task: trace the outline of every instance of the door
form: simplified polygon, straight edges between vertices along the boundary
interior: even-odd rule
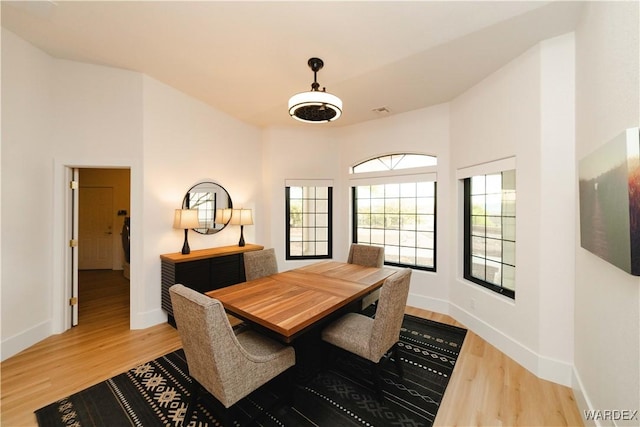
[[[79,193],[79,241],[78,250],[79,254],[78,269],[113,269],[113,187],[81,187]]]
[[[67,167],[66,171],[67,175],[67,179],[71,193],[70,199],[71,203],[70,208],[70,233],[69,237],[70,259],[70,264],[69,277],[71,285],[71,297],[69,302],[71,307],[71,326],[77,326],[79,313],[78,298],[79,287],[78,286],[78,250],[77,246],[78,238],[78,222],[79,200],[79,169],[75,168],[71,169]]]

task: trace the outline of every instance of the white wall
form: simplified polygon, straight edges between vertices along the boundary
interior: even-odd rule
[[[141,230],[144,237],[142,282],[144,286],[139,297],[143,304],[138,311],[140,328],[166,320],[166,315],[160,308],[160,254],[180,252],[184,238],[184,232],[172,228],[174,210],[180,208],[185,194],[191,186],[202,181],[213,181],[224,187],[230,195],[234,206],[255,209],[254,226],[245,226],[244,235],[247,242],[260,244],[264,239],[255,232],[266,227],[267,222],[262,213],[264,200],[261,190],[261,178],[262,174],[260,134],[259,130],[230,117],[166,85],[148,77],[144,77],[144,192]],[[202,235],[190,230],[188,237],[191,250],[238,244],[240,227],[229,225],[215,235]]]
[[[540,331],[537,351],[540,355],[536,372],[541,376],[566,385],[571,384],[572,374],[574,324],[573,320],[575,275],[574,268],[575,262],[574,245],[576,229],[575,212],[576,201],[574,152],[575,148],[575,36],[571,33],[541,42],[540,73],[541,83],[540,106],[540,212],[541,229],[538,237],[540,256],[538,327]]]
[[[69,323],[68,299],[70,292],[65,280],[64,256],[68,250],[65,215],[65,201],[68,185],[65,181],[65,166],[134,166],[141,153],[141,78],[139,74],[110,68],[53,59],[4,29],[2,35],[3,152],[2,179],[3,222],[2,227],[2,244],[4,248],[2,260],[2,360],[51,334],[63,331]]]
[[[272,128],[264,131],[264,191],[270,203],[269,242],[276,250],[280,270],[285,270],[309,263],[304,261],[285,261],[284,185],[286,179],[332,179],[334,183],[333,259],[346,260],[351,242],[349,167],[364,160],[393,152],[414,152],[438,156],[438,172],[444,179],[438,182],[438,227],[437,243],[439,251],[447,248],[450,240],[447,225],[447,203],[440,204],[442,200],[448,200],[448,116],[448,103],[353,126],[330,129],[320,128]],[[438,262],[438,273],[415,271],[412,280],[410,303],[427,308],[442,311],[447,309],[447,258],[443,257]]]
[[[414,272],[409,303],[415,306],[452,314],[537,375],[570,385],[573,349],[573,245],[575,228],[573,104],[574,38],[570,34],[549,40],[531,49],[450,103],[347,127],[331,129],[270,129],[265,132],[265,191],[273,202],[270,241],[279,253],[279,264],[283,269],[294,268],[299,262],[284,262],[284,179],[289,178],[329,178],[335,181],[334,259],[344,259],[350,241],[349,166],[372,157],[393,152],[418,152],[438,156],[438,257],[436,273]],[[515,302],[461,279],[461,224],[459,220],[459,186],[455,178],[456,169],[512,156],[517,158],[518,223],[517,236],[517,296]],[[292,158],[294,152],[303,154]]]
[[[448,145],[449,133],[449,107],[447,103],[437,106],[351,126],[330,129],[320,128],[270,128],[264,132],[264,192],[270,202],[270,227],[268,244],[276,249],[279,267],[282,271],[309,263],[304,261],[285,261],[284,179],[332,179],[334,183],[333,259],[346,260],[351,242],[351,229],[349,167],[367,159],[394,152],[414,152],[438,156],[438,174],[442,173],[444,179],[438,181],[438,226],[437,245],[446,251],[450,238],[448,203],[449,186],[447,178],[449,159]],[[409,304],[443,312],[447,312],[448,279],[448,257],[440,257],[437,273],[418,271],[413,272]]]
[[[334,213],[342,212],[341,200],[336,195],[341,191],[341,184],[338,179],[340,171],[340,141],[336,132],[329,128],[313,127],[271,128],[264,131],[263,136],[264,153],[262,158],[264,170],[261,188],[267,202],[267,209],[256,213],[264,217],[268,223],[265,245],[275,248],[279,270],[291,269],[309,263],[304,261],[285,261],[285,179],[334,179]],[[336,229],[349,218],[336,214],[334,218],[334,232],[333,257],[338,260],[343,243],[341,234]]]
[[[142,328],[167,320],[160,307],[160,253],[180,251],[184,233],[172,228],[173,210],[181,206],[183,196],[192,185],[206,179],[217,181],[228,190],[236,206],[264,209],[259,185],[261,176],[260,130],[229,117],[139,73],[106,67],[53,59],[11,33],[2,29],[2,217],[2,360],[54,333],[67,329],[69,289],[66,283],[65,253],[68,249],[66,219],[67,167],[125,167],[131,169],[131,211],[136,213],[131,219],[131,327]],[[239,229],[231,226],[215,236],[189,235],[192,249],[238,243]],[[262,218],[256,216],[256,226],[245,229],[247,241],[254,241],[256,230],[264,227]]]
[[[340,178],[343,185],[337,196],[346,201],[350,200],[349,167],[373,157],[396,152],[411,152],[432,155],[438,157],[437,176],[437,230],[436,243],[437,247],[436,272],[413,271],[408,304],[440,312],[448,312],[449,275],[451,259],[444,254],[449,253],[452,241],[452,236],[450,203],[451,189],[449,171],[450,154],[449,149],[449,104],[447,103],[349,127],[340,130]],[[343,247],[346,251],[351,241],[350,216],[350,206],[344,204],[342,214],[346,219],[341,229],[336,230],[343,239]],[[345,251],[340,259],[347,259]]]
[[[2,247],[1,306],[2,359],[9,353],[22,348],[19,342],[22,335],[28,336],[27,341],[33,343],[49,335],[51,308],[48,302],[51,297],[50,284],[53,247],[50,216],[41,214],[50,212],[53,198],[50,182],[53,166],[52,158],[53,152],[49,145],[53,123],[51,117],[52,104],[51,71],[54,63],[51,58],[8,31],[2,29],[2,168],[2,227],[1,231]],[[24,230],[30,230],[29,236],[25,236]]]
[[[50,114],[53,120],[52,132],[46,145],[50,151],[44,150],[39,153],[49,162],[53,163],[53,175],[45,178],[52,191],[53,203],[51,211],[53,240],[53,258],[48,285],[52,293],[49,303],[51,307],[51,333],[61,333],[69,327],[70,321],[67,301],[70,297],[68,259],[68,240],[71,235],[68,231],[69,217],[67,210],[69,204],[66,171],[73,167],[123,167],[131,169],[131,211],[138,211],[141,202],[134,195],[139,194],[141,185],[142,101],[142,75],[130,71],[64,60],[55,60],[51,69],[52,77],[53,104]],[[131,271],[131,289],[136,289],[139,282],[136,271]],[[134,254],[140,242],[133,241],[131,245]],[[43,148],[42,141],[34,142],[34,146]],[[132,218],[132,225],[136,225]]]
[[[567,243],[573,236],[574,197],[566,197],[567,188],[573,190],[573,91],[564,89],[573,85],[573,35],[567,35],[546,41],[532,48],[451,102],[451,161],[452,175],[460,169],[515,156],[517,197],[516,218],[516,300],[501,296],[462,279],[462,225],[459,217],[450,258],[458,261],[451,264],[453,278],[450,297],[454,316],[531,371],[542,377],[564,384],[570,384],[571,378],[573,291],[573,276],[571,272],[573,264],[572,246]],[[451,186],[458,196],[452,198],[452,212],[460,212],[462,208],[461,185],[456,183]],[[563,147],[554,151],[557,143]],[[567,234],[568,240],[559,237]],[[565,164],[567,170],[558,167]]]
[[[640,403],[640,278],[630,275],[581,248],[578,236],[575,243],[576,259],[575,322],[575,387],[581,408],[603,410],[639,410]],[[639,2],[588,2],[576,32],[576,160],[578,161],[628,128],[637,127],[640,121]],[[617,420],[616,425],[638,425],[637,420]],[[613,420],[601,423],[613,426]]]

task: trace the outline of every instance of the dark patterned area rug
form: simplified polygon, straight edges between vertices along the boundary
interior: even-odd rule
[[[386,363],[382,375],[383,403],[376,400],[368,363],[354,356],[341,353],[332,363],[305,385],[296,385],[293,407],[285,403],[283,387],[292,387],[276,380],[240,401],[236,406],[236,425],[254,424],[260,426],[432,426],[467,330],[407,315],[401,332],[400,355],[404,370],[404,378],[399,378],[392,359]],[[189,398],[190,382],[183,350],[177,350],[35,411],[39,426],[181,426]],[[209,395],[203,392],[190,426],[220,426],[211,408],[215,408]]]

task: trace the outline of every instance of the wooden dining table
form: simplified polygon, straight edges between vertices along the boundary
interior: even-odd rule
[[[291,343],[307,331],[329,320],[344,309],[353,306],[368,294],[382,286],[385,279],[395,273],[393,269],[385,268],[368,267],[336,261],[323,261],[306,266],[207,292],[207,295],[220,301],[228,313],[268,332],[276,338],[286,343]]]

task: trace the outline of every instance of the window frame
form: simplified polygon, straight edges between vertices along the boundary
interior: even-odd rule
[[[374,174],[389,173],[396,174],[403,173],[399,171],[414,171],[423,168],[431,168],[437,166],[437,156],[422,153],[408,152],[406,153],[389,153],[365,160],[351,166],[350,169],[350,173],[360,176],[367,174]],[[403,164],[405,160],[420,158],[421,156],[424,160],[421,165],[408,167]],[[370,165],[374,164],[378,166],[382,165],[385,167],[375,170],[375,167],[360,172],[356,170],[366,165]],[[395,163],[390,167],[388,162]],[[410,164],[412,160],[408,160]]]
[[[333,183],[328,181],[312,181],[304,182],[299,180],[297,181],[287,181],[285,184],[285,260],[307,260],[332,259],[333,233]],[[291,204],[290,191],[291,187],[325,187],[327,191],[327,254],[323,255],[291,255],[291,230],[290,213]]]
[[[358,243],[358,218],[356,192],[356,187],[369,185],[432,182],[434,186],[433,199],[433,247],[428,249],[433,251],[433,266],[428,266],[389,261],[385,260],[383,265],[411,268],[417,270],[437,272],[437,240],[438,236],[437,229],[438,216],[437,211],[437,157],[429,154],[411,152],[409,153],[388,153],[359,162],[350,168],[351,177],[349,184],[351,188],[350,195],[351,223],[351,243]],[[354,172],[354,168],[371,161],[390,156],[403,156],[405,155],[420,155],[434,159],[434,164],[410,168],[391,169],[378,171]],[[418,246],[414,244],[413,248],[418,250]]]
[[[394,266],[398,267],[411,268],[416,270],[429,271],[433,272],[437,271],[437,181],[433,180],[424,180],[416,182],[433,182],[434,188],[433,238],[433,248],[428,248],[433,250],[433,267],[413,264],[407,264],[398,262],[384,261],[384,265]],[[351,185],[352,216],[351,220],[352,226],[352,243],[358,243],[357,234],[358,236],[358,229],[357,225],[358,221],[357,216],[358,215],[357,208],[355,204],[356,198],[357,185]],[[396,184],[396,182],[389,181],[388,184]]]
[[[458,171],[458,179],[462,181],[462,194],[463,214],[462,218],[463,226],[463,233],[462,237],[463,243],[463,278],[468,281],[514,300],[516,293],[516,283],[514,280],[514,289],[510,289],[500,285],[483,280],[472,275],[472,234],[471,229],[472,215],[471,188],[471,181],[473,177],[502,173],[513,170],[516,177],[517,171],[515,165],[515,158],[509,158],[487,164],[473,167]],[[517,223],[517,207],[513,216]],[[517,233],[516,237],[513,241],[517,249]],[[514,262],[513,268],[517,270],[517,262]],[[517,183],[514,191],[517,195]],[[500,219],[505,217],[501,212]],[[501,261],[501,264],[511,265]],[[501,243],[505,240],[501,238]]]

